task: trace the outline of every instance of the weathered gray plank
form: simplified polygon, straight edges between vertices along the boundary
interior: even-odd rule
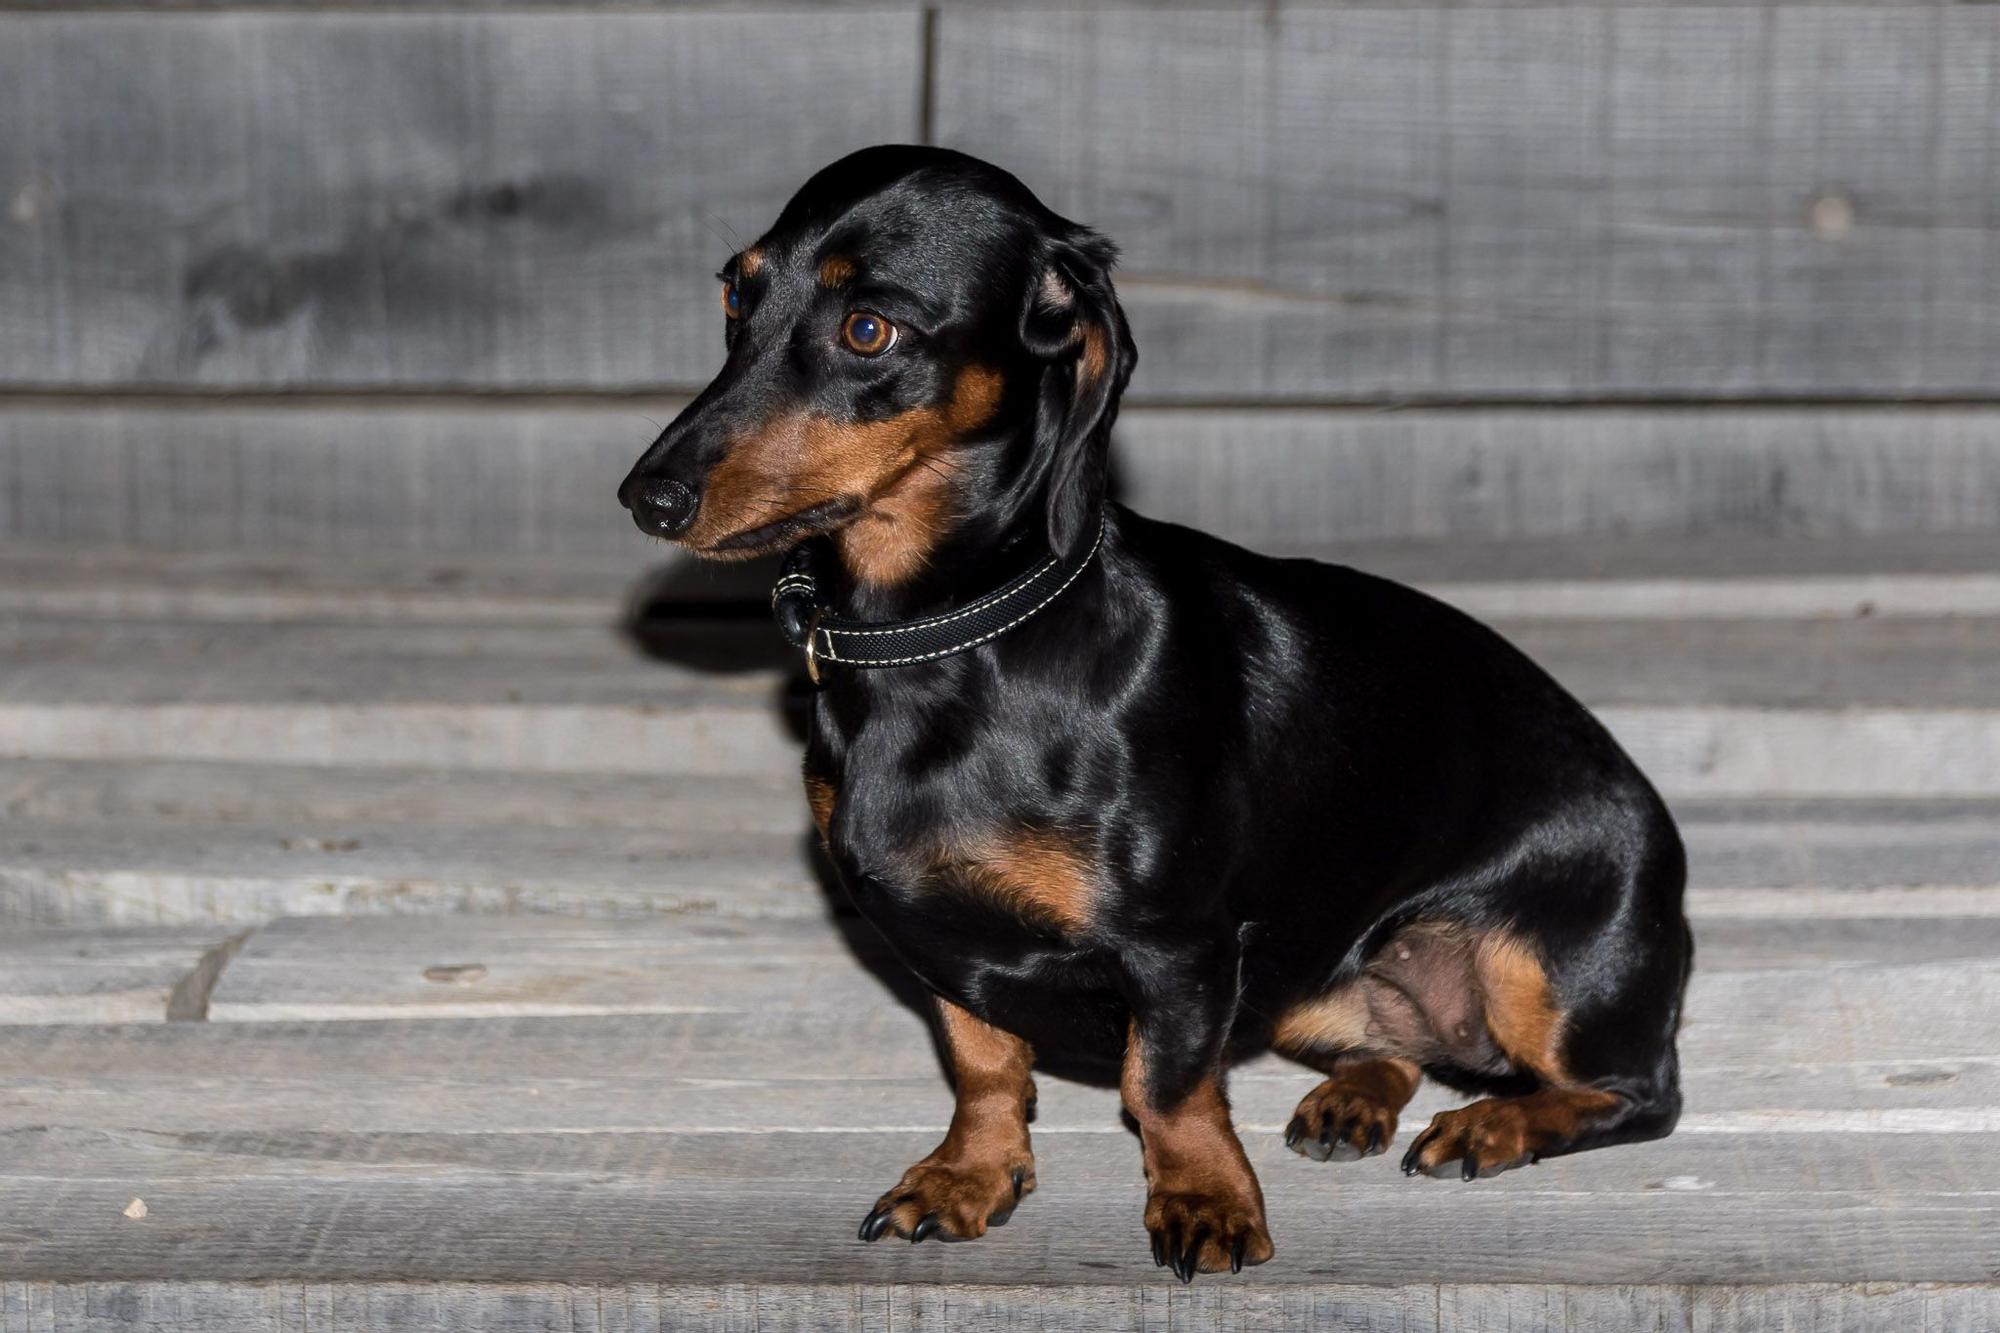
[[[408,552],[344,552],[334,559],[321,550],[213,550],[164,552],[122,544],[0,541],[0,613],[107,619],[378,622],[606,624],[619,616],[628,597],[658,576],[661,554],[645,550],[595,556],[494,554],[421,556]],[[1887,573],[1890,580],[1980,578],[1964,574],[1905,573]]]
[[[659,833],[703,832],[721,840],[745,834],[803,833],[807,816],[795,772],[732,779],[714,774],[688,778],[596,773],[538,774],[431,769],[352,769],[276,764],[209,764],[172,761],[153,762],[0,760],[0,812],[11,820],[49,825],[105,824],[218,824],[262,831],[297,829],[292,850],[312,851],[311,837],[337,850],[353,839],[355,826],[414,825],[462,829],[644,829]]]
[[[190,1132],[211,1125],[219,1109],[205,1078],[228,1076],[230,1112],[267,1129],[316,1127],[331,1098],[342,1107],[342,1126],[389,1132],[598,1129],[787,1131],[800,1126],[798,1098],[808,1092],[840,1104],[842,1129],[921,1128],[948,1106],[922,1015],[890,1001],[885,983],[848,959],[774,956],[719,960],[712,994],[698,965],[667,958],[652,985],[548,968],[537,974],[504,958],[435,950],[423,967],[485,966],[515,984],[477,1023],[412,1018],[341,1021],[344,1013],[422,1013],[420,1006],[338,996],[308,969],[289,995],[264,971],[223,976],[210,1002],[214,1021],[162,1029],[17,1027],[0,1030],[9,1112],[27,1122],[116,1129],[141,1112],[146,1126]],[[2000,1132],[1993,1061],[2000,967],[1990,959],[1695,973],[1680,1047],[1690,1095],[1683,1132]],[[1239,1121],[1278,1132],[1311,1080],[1279,1061],[1245,1066],[1235,1105]],[[1106,1132],[1118,1124],[1109,1090],[1051,1083],[1038,1122],[1052,1132]],[[501,1103],[445,1091],[510,1078],[519,1091]],[[1428,1088],[1412,1116],[1453,1103],[1451,1093]],[[569,1013],[563,991],[601,1002],[602,1013]],[[888,981],[908,982],[864,944]],[[365,1085],[349,1086],[357,1061],[371,1071]],[[447,1014],[477,1011],[458,1000]],[[78,1103],[81,1086],[101,1091]]]
[[[476,1021],[346,1021],[0,1028],[0,1213],[16,1227],[0,1276],[80,1279],[629,1281],[670,1261],[677,1283],[936,1283],[936,1297],[1033,1272],[1068,1311],[1073,1286],[1151,1291],[1136,1220],[1142,1189],[1114,1090],[1044,1076],[1036,1136],[1042,1186],[1012,1226],[974,1247],[864,1247],[848,1239],[856,1210],[937,1136],[950,1103],[919,1015],[888,1000],[823,926],[664,921],[622,933],[566,922],[543,934],[544,958],[571,954],[569,985],[654,986],[711,1010],[559,1018],[506,1016]],[[1403,1179],[1388,1159],[1320,1168],[1286,1154],[1278,1130],[1314,1075],[1266,1057],[1233,1077],[1234,1113],[1265,1186],[1281,1258],[1231,1291],[1370,1282],[1425,1295],[1451,1328],[1597,1311],[1691,1310],[1725,1328],[1791,1310],[1893,1313],[1899,1326],[1951,1326],[1981,1309],[1964,1293],[1886,1290],[1802,1297],[1685,1291],[1685,1284],[1990,1282],[2000,1194],[1940,1166],[2000,1151],[2000,1068],[1992,1059],[2000,975],[1991,955],[1966,957],[1968,922],[1916,921],[1836,938],[1775,920],[1701,927],[1711,965],[1698,973],[1682,1043],[1689,1111],[1670,1140],[1552,1161],[1475,1186]],[[215,1018],[242,1011],[242,992],[319,995],[351,965],[358,986],[395,990],[395,966],[470,943],[489,963],[464,990],[520,983],[504,949],[532,957],[537,932],[488,923],[423,922],[396,936],[370,923],[286,922],[249,944],[215,994]],[[1459,1099],[1426,1086],[1404,1125]],[[1626,1287],[1578,1294],[1507,1286],[1550,1281]]]
[[[780,704],[780,675],[768,670],[723,674],[647,661],[611,629],[579,625],[245,625],[14,619],[0,654],[10,668],[0,699],[0,748],[16,757],[289,760],[334,764],[769,775],[793,770],[798,739]],[[1604,719],[1670,796],[1980,796],[2000,793],[2000,720],[1984,670],[2000,620],[1906,620],[1892,623],[1863,619],[1768,625],[1749,620],[1708,624],[1570,622],[1506,627]],[[775,636],[748,624],[726,631],[680,626],[662,634],[659,650],[699,663],[740,650],[752,664],[782,661]]]
[[[1232,14],[1133,9],[1064,14],[950,10],[940,17],[935,117],[942,138],[1004,159],[1055,202],[1126,241],[1144,356],[1140,392],[1165,397],[1320,397],[1393,393],[1984,393],[2000,350],[1991,72],[2000,24],[1980,7],[1604,7],[1314,8]],[[566,21],[542,16],[13,16],[18,137],[10,213],[24,234],[4,275],[11,363],[22,382],[694,385],[712,364],[708,220],[753,233],[808,171],[855,143],[910,135],[917,103],[915,14],[830,13],[791,20],[682,12]],[[715,138],[783,144],[751,165]],[[761,68],[783,96],[758,96],[731,74]],[[94,84],[129,90],[111,103],[61,93]],[[297,94],[267,106],[260,89],[283,79]],[[80,160],[99,165],[104,182],[69,179]]]
[[[1674,810],[1689,849],[1694,883],[1702,888],[1739,889],[1766,886],[1805,889],[1820,886],[1860,889],[1926,885],[1990,886],[2000,882],[2000,809],[1990,804],[1891,799],[1849,802],[1676,801]],[[1831,910],[1823,894],[1808,914]],[[1881,913],[1895,916],[1913,909],[1913,904]]]
[[[598,623],[455,624],[448,621],[378,624],[208,623],[198,620],[73,620],[57,617],[6,617],[0,648],[0,700],[10,703],[234,703],[281,704],[509,703],[525,706],[683,704],[777,708],[780,669],[794,656],[767,623],[696,622],[666,626],[655,641],[658,657],[641,651],[607,608]]]
[[[864,143],[912,138],[918,110],[919,17],[913,12],[820,12],[782,19],[686,11],[568,16],[469,12],[375,15],[0,15],[0,177],[9,187],[9,242],[0,253],[0,375],[13,384],[693,384],[711,374],[720,347],[712,268],[764,225],[810,171]]]
[[[1552,7],[1533,11],[1424,7],[1226,12],[1080,11],[1023,24],[1014,14],[945,11],[938,22],[936,130],[941,141],[995,158],[1024,176],[1056,209],[1099,225],[1126,245],[1126,295],[1141,348],[1140,392],[1183,399],[1437,393],[1469,394],[1986,392],[2000,354],[2000,160],[1993,98],[2000,16],[1981,6],[1908,9]]]
[[[669,1264],[677,1281],[1011,1282],[1112,1285],[1157,1278],[1145,1254],[1137,1147],[1128,1134],[1044,1135],[1037,1146],[1040,1187],[1011,1225],[970,1246],[859,1245],[852,1226],[880,1189],[934,1142],[936,1132],[868,1135],[602,1135],[393,1136],[259,1131],[83,1136],[33,1128],[7,1134],[0,1164],[0,1203],[28,1234],[0,1263],[6,1277],[163,1279],[195,1270],[213,1278],[624,1280]],[[1305,1162],[1267,1133],[1246,1144],[1263,1180],[1280,1257],[1241,1284],[1507,1282],[1985,1281],[1999,1241],[1989,1223],[2000,1196],[1978,1185],[1938,1180],[1939,1154],[1994,1152],[1992,1136],[1848,1135],[1832,1146],[1820,1135],[1691,1136],[1552,1162],[1478,1184],[1403,1178],[1386,1158],[1333,1169]],[[120,1215],[132,1197],[147,1198],[148,1217],[136,1225]]]
[[[625,917],[661,913],[818,919],[829,905],[807,851],[806,818],[798,789],[783,777],[682,804],[656,819],[646,819],[643,797],[660,791],[654,778],[636,778],[633,807],[615,801],[569,824],[557,808],[513,821],[505,815],[545,780],[555,801],[571,775],[502,775],[494,806],[471,818],[456,813],[457,801],[426,811],[428,776],[394,769],[338,770],[330,805],[319,805],[312,785],[286,793],[300,771],[265,770],[270,806],[262,814],[198,809],[203,766],[170,767],[161,780],[189,779],[189,807],[162,813],[141,788],[132,804],[61,818],[14,818],[0,838],[0,920],[49,924],[254,923],[287,914],[519,913]],[[1816,916],[1851,923],[1899,918],[2000,918],[2000,820],[1991,806],[1905,802],[1903,811],[1859,801],[1750,822],[1683,812],[1681,829],[1690,850],[1696,914],[1745,922]],[[385,801],[411,791],[409,810],[363,819],[341,817],[342,788],[364,785],[378,772]],[[490,774],[461,774],[451,781],[459,799],[477,804]]]
[[[9,705],[396,704],[477,705],[496,701],[530,707],[713,705],[779,711],[793,654],[762,619],[741,623],[690,621],[661,625],[648,656],[615,624],[254,623],[5,617],[0,700]],[[2000,618],[1879,619],[1870,616],[1842,619],[1641,621],[1575,619],[1507,622],[1498,628],[1580,697],[1596,705],[1957,709],[2000,706],[2000,683],[1987,668],[2000,652]]]
[[[55,924],[253,922],[284,914],[474,912],[622,915],[654,913],[819,915],[826,908],[804,853],[803,828],[774,833],[769,826],[805,822],[803,795],[795,791],[782,801],[759,798],[736,819],[693,830],[681,817],[629,828],[497,827],[319,821],[211,824],[162,819],[40,824],[11,821],[0,837],[0,921]]]
[[[1343,541],[1452,537],[1455,542],[1601,534],[1833,533],[1981,531],[2000,492],[2000,430],[1982,413],[1620,413],[1381,414],[1274,412],[1235,414],[1130,413],[1123,470],[1128,496],[1142,511],[1203,524],[1233,537],[1280,549]],[[603,495],[639,447],[623,411],[174,410],[62,409],[0,415],[14,536],[166,545],[599,551],[635,568],[647,551]],[[569,457],[577,442],[596,439],[590,458]]]
[[[212,925],[129,929],[34,927],[12,924],[0,926],[0,1024],[115,1023],[166,1021],[173,992],[196,972],[208,952],[224,942],[229,932]]]
[[[1566,1284],[1361,1286],[1336,1283],[1254,1288],[1214,1283],[1187,1289],[986,1285],[948,1288],[922,1284],[582,1283],[255,1283],[101,1281],[0,1283],[0,1331],[42,1333],[49,1327],[88,1333],[224,1328],[291,1333],[303,1329],[348,1333],[404,1328],[491,1333],[655,1333],[659,1330],[807,1331],[934,1327],[985,1333],[1032,1329],[1269,1330],[1336,1328],[1355,1333],[1475,1333],[1536,1327],[1583,1333],[1611,1328],[1757,1330],[1781,1326],[1793,1333],[1848,1333],[1872,1326],[1916,1333],[1982,1333],[2000,1314],[2000,1292],[1989,1286],[1872,1284],[1864,1290],[1836,1284],[1705,1285],[1689,1288],[1579,1286]]]
[[[0,841],[0,917],[49,923],[254,922],[290,912],[512,911],[626,915],[706,906],[726,913],[818,917],[825,905],[806,854],[806,819],[793,756],[754,777],[664,777],[641,773],[548,773],[181,761],[0,760],[0,807],[9,823]],[[1897,800],[1868,802],[1680,802],[1677,812],[1691,856],[1697,912],[1750,924],[1771,917],[1832,917],[1828,931],[1865,930],[1870,919],[1986,915],[1981,887],[2000,885],[2000,807],[1986,803]]]
[[[2000,710],[1922,711],[1892,709],[1844,711],[1607,706],[1594,711],[1662,792],[1672,797],[1756,797],[1774,795],[1829,797],[1950,797],[2000,794]]]
[[[643,607],[657,624],[666,600],[684,603],[675,614],[738,614],[767,597],[772,573],[763,562],[701,566],[629,552],[624,556],[433,555],[262,550],[162,551],[125,546],[0,541],[0,614],[119,620],[599,624]],[[1575,539],[1421,543],[1341,543],[1311,548],[1313,555],[1400,578],[1484,620],[1579,619],[1811,619],[2000,616],[2000,557],[1993,533],[1950,533],[1835,540],[1801,538]]]
[[[1133,410],[1120,416],[1117,469],[1122,496],[1140,512],[1197,525],[1268,550],[1308,550],[1334,543],[1756,537],[1834,537],[1966,533],[1990,536],[2000,504],[2000,412],[1962,409],[1687,409],[1352,410]],[[483,552],[616,558],[634,568],[665,550],[634,532],[611,493],[676,403],[644,400],[596,405],[95,405],[14,405],[0,412],[0,539],[124,544],[189,551],[229,548],[355,552]]]
[[[457,916],[397,918],[286,918],[266,924],[236,954],[210,1001],[211,1021],[290,1021],[809,1009],[881,1001],[884,991],[856,961],[897,976],[903,971],[860,921],[838,931],[823,918],[579,920]],[[1807,893],[1793,919],[1712,917],[1701,899],[1694,904],[1696,955],[1704,978],[1746,972],[1758,974],[1758,984],[1780,984],[1770,974],[1844,967],[1890,969],[1885,975],[1925,976],[1945,964],[1975,967],[2000,954],[2000,887],[1992,889],[1995,913],[1987,917],[1845,920],[1815,917]]]

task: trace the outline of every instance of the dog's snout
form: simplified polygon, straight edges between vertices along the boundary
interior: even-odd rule
[[[662,478],[634,479],[621,489],[620,498],[641,530],[651,535],[672,538],[685,529],[694,516],[697,506],[696,494],[684,483]]]

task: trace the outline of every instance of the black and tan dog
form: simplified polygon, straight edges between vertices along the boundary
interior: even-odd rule
[[[1484,1098],[1438,1115],[1408,1148],[1403,1170],[1475,1178],[1558,1154],[1667,1134],[1679,1114],[1675,1033],[1690,959],[1681,841],[1656,792],[1585,709],[1489,629],[1416,592],[1344,567],[1265,557],[1106,502],[1108,435],[1136,355],[1111,279],[1112,245],[1048,210],[1012,175],[948,150],[889,146],[853,154],[809,180],[766,235],[722,271],[727,357],[721,373],[645,453],[619,492],[640,527],[717,558],[799,548],[777,591],[818,677],[804,776],[812,812],[853,901],[934,995],[958,1102],[947,1136],[867,1213],[861,1236],[974,1238],[1009,1215],[1035,1178],[1029,1135],[1035,1054],[1113,1061],[1142,1142],[1154,1258],[1182,1277],[1263,1262],[1273,1253],[1259,1186],[1232,1126],[1223,1083],[1231,1059],[1271,1046],[1326,1076],[1301,1102],[1286,1141],[1313,1159],[1382,1152],[1422,1075]]]

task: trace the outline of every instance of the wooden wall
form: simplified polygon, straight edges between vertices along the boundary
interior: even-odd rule
[[[1001,161],[1061,209],[1117,237],[1142,361],[1124,447],[1154,495],[1192,486],[1169,455],[1216,457],[1300,430],[1286,407],[1322,412],[1329,440],[1356,435],[1355,411],[1388,402],[1448,411],[1531,403],[1549,412],[1508,426],[1529,443],[1562,437],[1572,404],[1623,403],[1669,435],[1705,404],[1826,410],[1923,398],[1963,410],[1952,434],[1974,495],[2000,490],[2000,425],[1985,410],[2000,388],[2000,6],[1988,4],[1269,4],[1204,10],[1170,5],[745,5],[284,3],[138,10],[94,1],[10,0],[0,15],[0,460],[12,481],[0,535],[50,535],[48,484],[89,508],[90,475],[61,454],[187,424],[173,396],[225,415],[210,457],[195,439],[177,467],[191,477],[261,466],[242,452],[340,431],[352,409],[414,404],[416,422],[386,411],[373,424],[421,441],[423,423],[497,390],[545,413],[601,406],[599,457],[636,455],[656,414],[702,383],[720,359],[711,272],[816,166],[867,142],[929,138]],[[1797,471],[1798,438],[1728,426],[1712,447],[1754,487]],[[397,503],[432,505],[378,438],[359,438],[338,486],[404,486]],[[1324,469],[1298,444],[1260,456],[1270,490]],[[1875,455],[1909,450],[1901,419],[1864,416],[1856,427]],[[1921,526],[1961,525],[1963,506],[1923,502]],[[1846,524],[1834,499],[1807,526],[1868,529],[1880,516]],[[1709,521],[1667,499],[1671,529]],[[525,496],[545,477],[523,463],[511,484]],[[109,502],[70,527],[116,526]],[[571,459],[589,443],[571,438],[540,451]]]

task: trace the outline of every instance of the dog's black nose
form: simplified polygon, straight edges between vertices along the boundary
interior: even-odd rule
[[[693,518],[697,505],[696,496],[689,487],[677,481],[652,477],[621,488],[620,500],[630,511],[637,526],[648,534],[671,538],[681,532]]]

